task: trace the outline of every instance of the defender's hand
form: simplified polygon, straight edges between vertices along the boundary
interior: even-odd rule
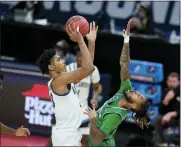
[[[83,37],[79,31],[79,25],[76,29],[75,24],[74,22],[73,24],[73,28],[70,27],[70,24],[66,29],[67,33],[72,41],[77,42],[79,42],[83,40]]]
[[[93,118],[94,118],[98,115],[97,114],[95,110],[95,105],[94,103],[93,108],[92,110],[89,106],[88,109],[87,108],[86,112],[83,113],[88,115],[90,120]]]
[[[90,23],[90,30],[88,34],[86,36],[87,40],[90,41],[95,41],[97,37],[98,25],[97,27],[94,21]]]
[[[123,30],[123,35],[127,35],[125,36],[129,35],[132,22],[132,20],[131,18],[128,22],[126,30]]]

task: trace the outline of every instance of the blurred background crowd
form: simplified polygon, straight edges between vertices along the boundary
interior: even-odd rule
[[[0,3],[1,19],[1,72],[4,76],[3,83],[3,92],[1,98],[1,121],[8,126],[15,127],[22,125],[22,124],[29,128],[33,135],[43,136],[46,137],[50,136],[51,124],[52,108],[48,93],[48,89],[46,85],[48,77],[41,75],[36,65],[36,60],[43,51],[48,48],[55,48],[57,52],[65,61],[67,65],[76,61],[76,47],[74,43],[70,41],[64,30],[64,26],[69,17],[76,15],[82,15],[90,22],[94,20],[99,27],[98,37],[97,37],[95,53],[95,62],[100,74],[100,82],[102,86],[102,93],[98,100],[100,106],[118,90],[120,84],[119,71],[119,58],[123,42],[122,31],[126,26],[128,20],[132,17],[133,23],[131,33],[130,49],[131,55],[131,62],[130,71],[132,83],[134,88],[142,93],[149,99],[151,105],[148,113],[151,119],[150,127],[146,130],[141,130],[134,124],[130,114],[119,128],[115,138],[117,146],[151,146],[158,145],[162,146],[171,145],[175,146],[180,144],[180,1],[148,1],[144,2],[136,1],[100,1],[96,2],[86,1],[68,1],[64,2],[60,1],[21,1],[5,2]],[[89,96],[91,99],[91,91]]]

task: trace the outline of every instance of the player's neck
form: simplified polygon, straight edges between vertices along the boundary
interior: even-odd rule
[[[129,104],[125,99],[121,99],[118,104],[119,107],[127,109],[130,109],[130,105]]]
[[[61,73],[50,72],[49,74],[50,78],[54,78],[61,74]]]

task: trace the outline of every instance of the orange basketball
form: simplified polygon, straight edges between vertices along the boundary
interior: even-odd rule
[[[83,37],[84,36],[87,34],[88,34],[89,30],[89,24],[87,20],[83,17],[78,15],[74,16],[71,17],[71,19],[70,17],[66,23],[65,28],[68,27],[69,24],[72,28],[73,26],[73,24],[74,22],[77,29],[77,26],[79,26],[79,30]]]

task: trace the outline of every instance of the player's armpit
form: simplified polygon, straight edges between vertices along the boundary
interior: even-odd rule
[[[97,128],[96,123],[96,118],[94,118],[90,120],[90,134],[91,140],[93,144],[99,144],[103,141],[106,136],[106,134],[102,131]]]
[[[86,71],[85,69],[81,67],[71,72],[65,72],[61,74],[57,77],[55,78],[54,82],[60,85],[60,84],[62,85],[66,85],[72,83],[76,84],[77,83],[92,73],[94,70],[95,69],[93,65],[91,65]]]
[[[133,89],[131,83],[129,79],[122,81],[121,82],[121,83],[119,91],[116,93],[122,94],[126,91],[128,90],[132,90]]]

